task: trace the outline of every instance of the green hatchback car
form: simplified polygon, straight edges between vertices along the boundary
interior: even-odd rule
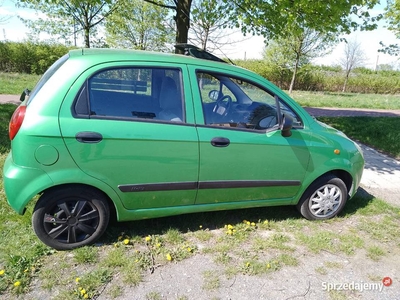
[[[340,132],[316,120],[285,93],[262,77],[245,69],[213,60],[207,55],[196,57],[140,51],[105,49],[81,49],[71,51],[53,64],[13,114],[9,127],[12,148],[4,164],[4,188],[9,203],[17,213],[23,214],[28,203],[40,195],[35,205],[32,221],[34,231],[42,242],[56,249],[65,250],[91,244],[104,233],[111,217],[115,216],[118,221],[125,221],[199,212],[267,206],[295,205],[305,218],[321,220],[334,217],[342,210],[347,200],[355,194],[359,185],[364,165],[363,155],[358,145]]]

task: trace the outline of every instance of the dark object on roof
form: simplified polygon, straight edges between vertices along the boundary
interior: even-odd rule
[[[185,43],[180,43],[175,45],[175,48],[184,51],[184,55],[192,56],[192,57],[209,60],[226,63],[227,62],[210,53],[204,50],[192,45]]]

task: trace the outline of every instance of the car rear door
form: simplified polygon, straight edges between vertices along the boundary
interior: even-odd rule
[[[86,173],[110,185],[119,195],[126,209],[156,208],[194,204],[197,190],[199,155],[197,133],[194,123],[193,105],[188,87],[186,66],[158,63],[152,66],[147,63],[113,63],[97,66],[83,73],[71,88],[63,104],[60,114],[60,125],[62,134],[69,151],[78,166]]]

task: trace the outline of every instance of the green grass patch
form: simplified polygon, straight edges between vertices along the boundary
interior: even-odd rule
[[[33,88],[40,79],[41,75],[28,74],[16,73],[8,73],[0,72],[0,94],[20,95],[24,89],[28,88],[28,89],[32,90]]]
[[[301,106],[308,107],[326,107],[349,108],[385,109],[400,109],[400,99],[399,95],[385,94],[371,94],[349,93],[320,92],[319,92],[294,91],[290,96],[298,102]]]
[[[10,149],[11,145],[9,138],[8,131],[9,122],[11,118],[12,115],[17,107],[16,105],[10,104],[3,104],[5,105],[0,105],[0,154],[8,153]]]
[[[400,129],[400,118],[382,117],[318,117],[319,120],[343,132],[351,138],[378,150],[382,151],[390,155],[390,156],[400,158]]]
[[[367,256],[373,260],[375,261],[379,261],[383,255],[384,256],[386,254],[385,250],[378,246],[372,246],[367,249]]]

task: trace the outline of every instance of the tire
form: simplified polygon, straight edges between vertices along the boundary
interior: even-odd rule
[[[51,247],[58,250],[68,250],[92,244],[103,234],[107,227],[110,217],[109,207],[107,201],[106,196],[99,191],[91,188],[72,186],[68,186],[50,190],[42,195],[36,205],[32,217],[32,225],[35,233],[42,242]]]
[[[348,196],[348,191],[344,182],[338,177],[331,175],[326,175],[313,182],[305,192],[297,205],[297,208],[304,218],[311,220],[324,220],[332,218],[341,212],[346,203]]]

